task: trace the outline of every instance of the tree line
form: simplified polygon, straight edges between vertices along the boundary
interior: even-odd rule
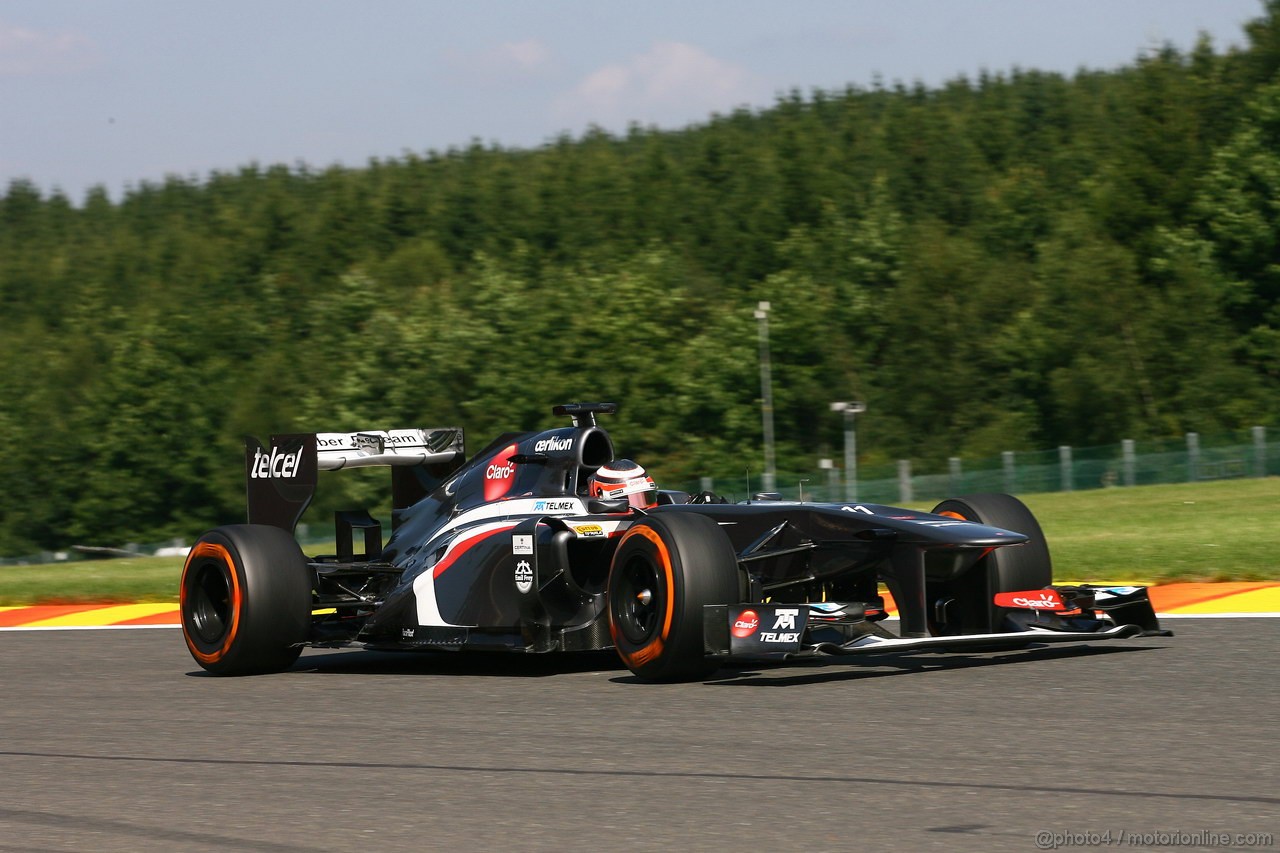
[[[373,161],[360,168],[263,165],[134,185],[116,202],[100,187],[77,199],[15,179],[0,198],[0,422],[8,447],[0,457],[0,555],[64,545],[186,536],[243,516],[242,436],[278,432],[463,425],[475,450],[501,431],[552,426],[551,404],[584,399],[618,400],[614,443],[672,485],[762,468],[756,302],[768,299],[779,470],[812,470],[816,456],[839,456],[842,423],[827,407],[838,398],[867,401],[858,429],[863,462],[913,458],[919,470],[951,457],[1217,431],[1280,419],[1280,0],[1269,0],[1239,49],[1152,49],[1121,69],[1060,74],[1018,69],[957,78],[937,88],[904,84],[787,93],[768,109],[734,111],[674,132],[636,125],[621,135],[593,129],[527,150],[482,143]],[[369,498],[383,485],[360,476],[327,486],[321,505]]]

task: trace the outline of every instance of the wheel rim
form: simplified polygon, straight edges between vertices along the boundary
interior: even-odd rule
[[[660,573],[653,561],[644,556],[636,555],[629,559],[621,568],[619,586],[611,597],[617,626],[627,640],[637,645],[644,645],[658,632],[665,605],[665,592],[660,585]]]
[[[231,585],[224,566],[219,561],[205,560],[196,567],[189,592],[188,599],[193,632],[203,643],[216,644],[226,634],[231,616]]]

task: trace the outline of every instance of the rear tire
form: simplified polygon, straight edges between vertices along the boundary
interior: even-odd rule
[[[945,500],[933,509],[934,514],[950,514],[964,519],[1026,535],[1029,539],[1022,545],[997,548],[985,556],[966,575],[967,598],[971,602],[981,599],[980,613],[984,611],[986,624],[963,626],[962,631],[995,631],[1001,628],[1007,609],[994,606],[992,599],[997,593],[1041,589],[1052,584],[1052,567],[1048,546],[1041,527],[1032,512],[1017,498],[1007,494],[990,493],[971,495]]]
[[[193,546],[184,565],[180,589],[180,607],[184,639],[193,657],[202,668],[217,675],[244,675],[282,671],[296,662],[310,629],[311,588],[305,558],[292,535],[279,528],[262,525],[230,525],[207,532]]]
[[[650,680],[690,680],[710,675],[718,665],[704,653],[703,605],[735,603],[740,596],[737,558],[727,536],[711,518],[693,513],[675,512],[651,515],[629,527],[615,551],[608,582],[609,624],[614,646],[625,665],[638,677]]]

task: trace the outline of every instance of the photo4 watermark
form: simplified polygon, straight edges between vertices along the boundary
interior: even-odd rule
[[[1057,831],[1041,830],[1035,834],[1035,845],[1038,850],[1054,850],[1076,848],[1121,847],[1147,848],[1156,847],[1198,847],[1269,848],[1275,845],[1274,833],[1264,832],[1244,833],[1207,830],[1185,831],[1181,830],[1144,832],[1123,830],[1087,831]]]

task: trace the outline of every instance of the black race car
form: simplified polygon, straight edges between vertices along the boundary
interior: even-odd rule
[[[727,659],[769,659],[1019,647],[1162,634],[1144,587],[1053,586],[1048,548],[1038,523],[1024,504],[1009,495],[985,494],[945,500],[930,513],[870,504],[789,502],[766,495],[735,504],[713,495],[655,490],[646,476],[626,480],[639,467],[615,459],[614,444],[595,416],[616,411],[613,403],[576,403],[553,408],[573,425],[541,432],[504,434],[468,460],[458,428],[278,435],[267,444],[246,440],[248,523],[211,529],[191,548],[180,582],[184,641],[197,662],[213,674],[238,675],[286,670],[306,646],[414,650],[500,649],[531,653],[614,648],[630,671],[647,680],[705,677]],[[316,491],[318,471],[373,465],[391,466],[391,533],[384,545],[380,523],[365,510],[336,513],[336,554],[305,557],[292,532]],[[887,588],[899,616],[897,633],[887,630],[890,609],[881,588]]]

